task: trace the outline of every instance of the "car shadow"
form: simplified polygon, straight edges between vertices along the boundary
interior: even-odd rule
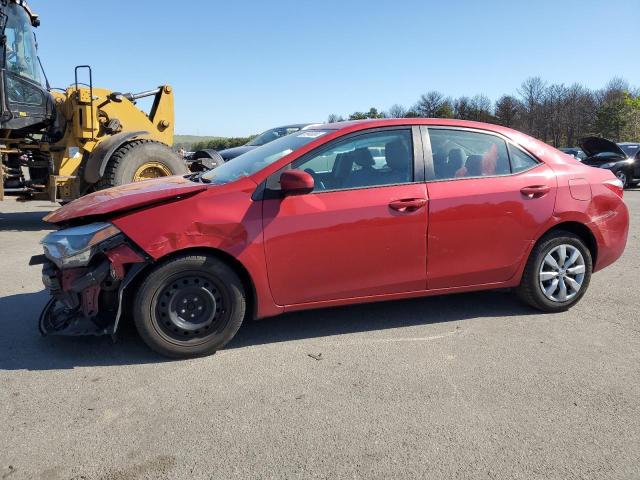
[[[291,313],[255,322],[246,322],[226,349],[234,349],[283,342],[440,323],[485,317],[525,315],[538,313],[521,304],[511,295],[504,292],[480,292],[473,293],[371,304]],[[118,366],[157,363],[170,361],[146,348],[130,322],[124,322],[115,344],[111,337],[41,337],[38,331],[38,316],[48,298],[47,292],[39,292],[0,297],[0,370],[55,370],[94,366]]]
[[[0,231],[11,232],[38,231],[51,230],[55,228],[52,224],[48,224],[41,219],[51,212],[46,210],[44,211],[22,212],[0,212]]]
[[[530,315],[539,313],[519,302],[514,295],[504,291],[491,291],[420,298],[314,310],[284,314],[280,316],[244,324],[234,339],[225,348],[230,349],[306,339],[344,335],[348,334],[474,319],[484,317],[505,317],[519,315]]]
[[[41,337],[38,328],[38,320],[40,312],[50,297],[46,291],[12,295],[0,298],[0,370],[56,370],[87,366],[110,366],[161,362],[166,360],[147,348],[135,333],[135,329],[127,326],[120,339],[115,344],[110,336],[96,337]]]

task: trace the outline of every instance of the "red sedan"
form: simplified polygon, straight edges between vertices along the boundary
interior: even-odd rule
[[[158,179],[97,192],[71,203],[46,218],[62,228],[43,239],[45,254],[31,260],[44,265],[43,280],[53,296],[40,317],[40,331],[50,335],[85,335],[114,334],[123,312],[131,313],[142,338],[153,349],[173,358],[209,354],[229,343],[244,320],[273,316],[287,311],[507,287],[533,307],[548,312],[566,311],[586,294],[591,274],[611,264],[622,255],[627,239],[628,215],[621,184],[610,171],[589,167],[547,145],[511,129],[474,122],[433,119],[388,119],[324,125],[283,137],[204,174]]]

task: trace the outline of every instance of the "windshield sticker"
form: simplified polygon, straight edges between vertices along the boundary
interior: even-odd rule
[[[318,138],[326,134],[328,132],[322,131],[306,131],[298,135],[299,138]]]

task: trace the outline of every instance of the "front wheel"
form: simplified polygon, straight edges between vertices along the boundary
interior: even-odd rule
[[[627,173],[623,170],[619,170],[614,173],[617,178],[622,182],[623,186],[623,188],[628,188],[629,186],[629,179]]]
[[[227,265],[214,257],[205,255],[185,255],[161,263],[146,277],[137,292],[134,304],[134,319],[136,327],[141,337],[150,348],[163,355],[174,358],[184,358],[209,355],[222,348],[233,338],[240,327],[244,318],[246,307],[245,292],[241,281],[235,272]]]
[[[547,312],[558,312],[567,310],[578,302],[584,295],[589,285],[593,266],[590,252],[581,238],[570,232],[558,231],[545,236],[535,246],[530,256],[524,271],[521,283],[516,291],[521,300],[535,308]]]

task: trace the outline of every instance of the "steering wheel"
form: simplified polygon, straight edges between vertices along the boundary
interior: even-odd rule
[[[315,186],[314,190],[326,190],[326,188],[324,184],[318,175],[313,169],[309,168],[303,170],[310,175],[311,175],[314,180],[314,184]]]

